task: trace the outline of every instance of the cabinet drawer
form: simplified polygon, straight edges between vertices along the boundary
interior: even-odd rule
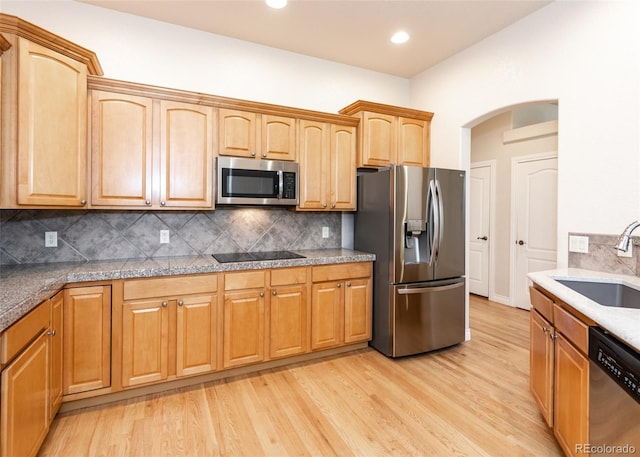
[[[225,291],[257,288],[264,288],[266,284],[265,275],[265,270],[253,270],[251,271],[237,272],[225,274],[225,282],[224,289]]]
[[[556,330],[561,333],[584,354],[588,354],[588,326],[570,313],[556,304],[553,308],[554,321]]]
[[[283,268],[275,269],[271,270],[271,278],[270,282],[271,286],[276,286],[298,284],[305,284],[307,281],[307,267],[299,267],[297,268]]]
[[[551,323],[554,323],[553,317],[553,307],[554,303],[552,299],[551,299],[534,287],[529,287],[530,295],[531,305],[546,319]]]
[[[8,362],[41,333],[45,329],[49,326],[49,303],[48,301],[41,304],[13,325],[3,332],[0,338],[0,364],[4,365]]]
[[[352,278],[369,277],[372,273],[372,264],[369,262],[360,262],[358,263],[337,264],[331,265],[315,266],[312,270],[312,282],[319,282],[341,280]]]
[[[167,297],[184,295],[189,294],[214,292],[217,291],[217,275],[213,274],[206,274],[202,275],[165,277],[130,280],[124,281],[124,300],[130,300],[154,297]]]

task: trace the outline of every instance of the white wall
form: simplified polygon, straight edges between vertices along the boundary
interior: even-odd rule
[[[96,53],[105,73],[104,77],[249,100],[333,113],[359,99],[407,106],[409,102],[409,80],[271,48],[118,12],[68,0],[30,1],[2,0],[2,12],[17,16],[80,45]]]
[[[411,102],[413,107],[433,111],[431,152],[434,166],[469,167],[469,132],[468,128],[512,105],[536,101],[557,100],[559,104],[558,266],[567,266],[567,232],[619,234],[630,221],[640,218],[640,27],[640,2],[628,0],[616,2],[555,2],[413,79],[411,83]]]

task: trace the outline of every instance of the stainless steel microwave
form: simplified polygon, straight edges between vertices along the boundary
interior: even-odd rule
[[[217,195],[216,200],[217,204],[266,205],[298,205],[299,169],[298,163],[274,160],[266,160],[230,157],[217,157]]]

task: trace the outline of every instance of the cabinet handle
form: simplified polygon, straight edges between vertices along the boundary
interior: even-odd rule
[[[277,295],[277,291],[275,290],[273,290],[272,293],[273,296],[276,296]]]
[[[178,306],[183,306],[184,304],[183,300],[179,300],[178,302]]]
[[[147,199],[146,201],[145,199],[145,205],[149,206],[151,205],[151,201]]]
[[[260,294],[260,297],[264,297],[265,296],[264,292],[260,292],[259,296]]]
[[[54,329],[50,331],[47,334],[51,336],[55,336],[56,334],[56,330]]]
[[[87,200],[82,199],[80,203],[82,204],[80,205],[84,205],[83,206],[87,204]]]
[[[167,301],[163,301],[162,303],[162,307],[166,307],[165,308],[168,306],[168,302]]]
[[[338,288],[341,288],[341,283],[339,283],[335,286]]]
[[[165,206],[166,204],[166,202],[165,201],[161,201],[160,204],[161,206]]]

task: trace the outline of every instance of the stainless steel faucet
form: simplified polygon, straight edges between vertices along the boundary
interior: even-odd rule
[[[620,236],[615,246],[616,249],[626,252],[628,250],[631,234],[636,228],[640,227],[640,222],[635,221],[628,225]]]

